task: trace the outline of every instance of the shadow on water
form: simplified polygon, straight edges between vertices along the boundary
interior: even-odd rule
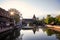
[[[8,31],[0,34],[0,40],[14,40],[19,37],[17,36],[20,36],[20,30],[16,29],[12,31]]]

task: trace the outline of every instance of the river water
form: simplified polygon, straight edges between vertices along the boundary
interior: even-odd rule
[[[60,40],[60,33],[49,29],[47,28],[35,28],[33,29],[23,29],[20,31],[21,35],[15,40]]]
[[[60,40],[60,32],[58,32],[51,30],[48,28],[35,28],[31,29],[24,29],[18,30],[14,30],[14,32],[8,33],[7,35],[3,34],[5,35],[1,34],[3,35],[0,34],[0,40]]]

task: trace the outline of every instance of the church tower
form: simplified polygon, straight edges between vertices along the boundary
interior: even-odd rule
[[[36,17],[34,13],[33,18],[33,20],[36,20]]]

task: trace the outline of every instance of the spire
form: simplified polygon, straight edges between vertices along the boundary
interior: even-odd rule
[[[35,13],[33,16],[33,19],[36,19]]]

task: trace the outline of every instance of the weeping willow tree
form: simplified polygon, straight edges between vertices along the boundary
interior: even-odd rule
[[[8,10],[10,14],[12,12],[15,14],[11,15],[12,18],[14,18],[16,24],[17,23],[20,21],[20,12],[17,10],[12,8]],[[12,16],[13,16],[14,17],[12,17]]]

